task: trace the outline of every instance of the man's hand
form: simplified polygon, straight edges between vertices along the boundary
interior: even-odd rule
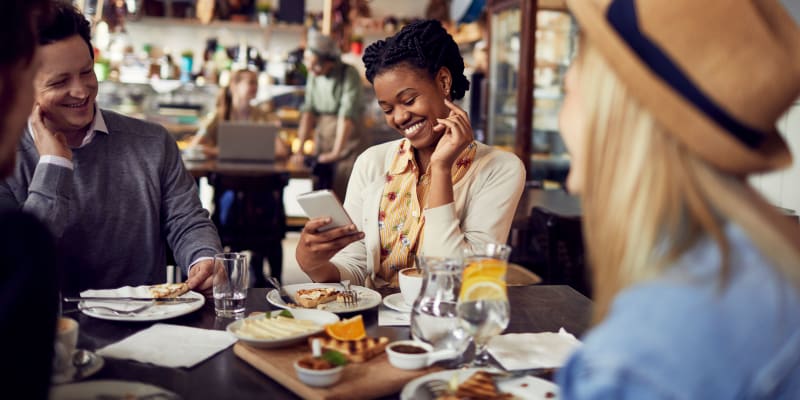
[[[203,260],[198,262],[190,269],[189,276],[186,282],[190,289],[201,293],[207,297],[213,296],[213,276],[214,262],[212,258],[207,260]]]
[[[321,163],[331,163],[339,160],[339,154],[332,151],[331,152],[327,152],[323,153],[318,156],[318,162]]]
[[[72,160],[72,152],[67,143],[66,136],[60,132],[55,132],[46,127],[43,113],[39,105],[35,105],[30,120],[33,131],[33,135],[35,146],[40,156],[48,155],[57,156]]]

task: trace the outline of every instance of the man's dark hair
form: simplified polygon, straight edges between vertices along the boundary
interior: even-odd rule
[[[396,67],[401,64],[406,64],[426,71],[433,80],[441,67],[446,67],[452,75],[451,98],[456,99],[462,99],[469,88],[469,82],[464,74],[464,62],[459,50],[458,46],[450,34],[446,31],[438,20],[423,20],[414,22],[406,26],[395,35],[384,40],[380,40],[367,47],[362,58],[366,68],[366,76],[369,82],[373,83],[375,76],[385,71]]]
[[[86,18],[76,7],[67,2],[57,0],[50,2],[50,8],[49,12],[51,16],[49,24],[44,24],[39,27],[39,45],[45,45],[50,44],[67,39],[75,35],[79,35],[86,43],[91,57],[94,59],[94,51],[91,42],[91,29],[89,21]]]
[[[6,69],[21,62],[28,63],[32,61],[37,47],[37,38],[36,31],[38,23],[46,17],[47,0],[26,0],[24,1],[0,1],[0,36],[3,40],[3,49],[0,53],[0,68]]]

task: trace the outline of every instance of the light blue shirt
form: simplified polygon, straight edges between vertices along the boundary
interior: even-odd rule
[[[660,278],[630,287],[618,295],[607,318],[584,337],[584,346],[573,355],[557,377],[563,399],[800,399],[800,293],[790,282],[779,276],[742,230],[736,227],[728,227],[726,231],[731,247],[731,280],[722,290],[718,278],[720,257],[714,242],[709,239],[703,240],[684,256]]]

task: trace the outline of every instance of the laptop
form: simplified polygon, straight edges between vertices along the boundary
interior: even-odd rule
[[[217,143],[219,152],[218,159],[224,162],[239,162],[256,163],[273,162],[275,158],[275,142],[280,128],[274,125],[261,123],[245,122],[221,121],[218,127],[218,136]]]

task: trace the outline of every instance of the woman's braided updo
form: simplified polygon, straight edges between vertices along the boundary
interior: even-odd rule
[[[385,40],[380,40],[367,47],[362,58],[366,68],[366,76],[370,83],[374,83],[375,76],[400,64],[406,64],[426,71],[433,80],[440,68],[444,67],[448,69],[452,77],[452,81],[450,94],[453,100],[462,99],[469,88],[469,82],[464,74],[464,63],[458,47],[451,35],[444,29],[438,20],[423,20],[414,22],[404,27],[401,31]]]

